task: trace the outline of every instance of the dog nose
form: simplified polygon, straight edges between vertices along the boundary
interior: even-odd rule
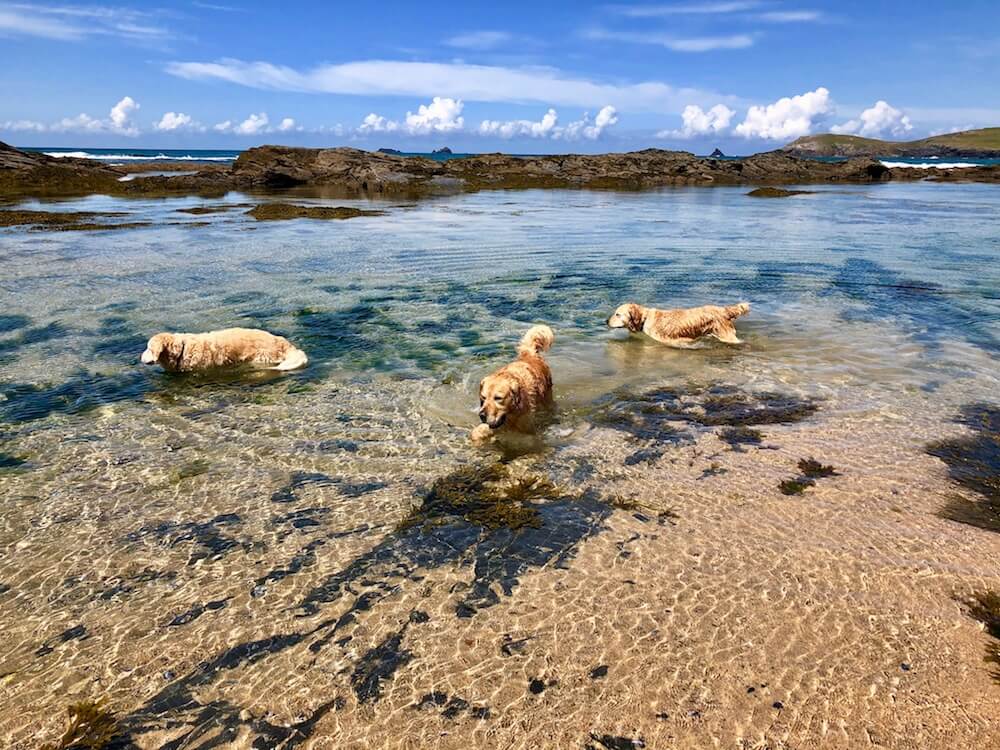
[[[487,417],[485,411],[481,410],[480,409],[479,414],[479,415],[481,422],[485,423],[487,421]]]

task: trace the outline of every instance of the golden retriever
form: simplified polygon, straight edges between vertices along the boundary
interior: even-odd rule
[[[725,343],[738,344],[743,342],[737,337],[733,320],[749,312],[750,306],[746,301],[725,307],[709,305],[694,308],[661,310],[632,303],[620,305],[606,322],[611,329],[626,328],[631,332],[642,332],[660,343],[679,348],[691,348],[702,336],[712,336]]]
[[[550,368],[540,354],[551,347],[555,336],[550,327],[543,325],[537,325],[530,328],[523,336],[517,348],[518,358],[482,379],[479,389],[479,416],[482,422],[472,432],[473,441],[482,441],[488,439],[499,429],[506,428],[515,432],[531,432],[534,427],[534,415],[540,408],[552,402],[552,380]]]
[[[232,328],[206,333],[159,333],[150,338],[140,360],[144,364],[159,364],[166,370],[172,372],[183,372],[248,364],[270,365],[274,370],[290,370],[302,367],[308,362],[307,356],[284,338],[259,329]]]

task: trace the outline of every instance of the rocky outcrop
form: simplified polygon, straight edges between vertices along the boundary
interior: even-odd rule
[[[724,158],[725,154],[718,148],[715,148],[711,154],[710,153],[710,158]]]
[[[807,157],[845,157],[866,156],[870,157],[955,158],[1000,158],[1000,128],[984,128],[974,130],[943,134],[913,141],[887,141],[851,135],[832,133],[802,136],[780,150],[793,155]]]
[[[90,193],[107,191],[115,186],[122,175],[120,171],[84,159],[68,158],[56,158],[33,152],[25,152],[0,142],[0,193],[18,192],[27,187],[34,194]]]
[[[737,159],[700,158],[690,153],[652,149],[626,153],[518,157],[502,154],[487,154],[440,161],[346,148],[318,149],[264,146],[244,151],[230,167],[205,167],[193,174],[149,175],[121,182],[127,170],[77,159],[56,159],[0,145],[0,193],[27,195],[104,193],[122,195],[195,194],[214,197],[230,190],[277,190],[299,186],[322,188],[327,195],[417,197],[428,194],[496,189],[551,188],[581,188],[635,190],[684,185],[769,185],[879,182],[894,179],[950,179],[998,181],[1000,167],[946,170],[891,170],[877,160],[865,157],[833,163],[801,158],[778,151]]]
[[[346,192],[392,194],[518,188],[577,188],[642,189],[673,185],[751,184],[776,184],[822,182],[869,182],[889,179],[889,170],[874,159],[861,159],[833,164],[800,159],[774,151],[740,160],[721,160],[697,157],[690,153],[653,149],[619,154],[518,157],[502,154],[485,154],[440,162],[420,157],[405,157],[346,148],[320,150],[267,146],[245,151],[233,164],[232,175],[237,186],[279,188],[300,185],[315,185],[341,189]]]

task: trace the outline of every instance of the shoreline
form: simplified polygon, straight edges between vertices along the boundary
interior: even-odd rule
[[[690,153],[652,149],[625,153],[518,157],[501,154],[488,154],[444,161],[343,148],[321,149],[262,146],[245,151],[230,165],[219,164],[152,162],[115,166],[69,157],[56,158],[35,152],[25,152],[0,142],[0,194],[8,198],[105,194],[117,196],[193,195],[218,196],[232,190],[282,190],[299,187],[315,187],[357,197],[418,197],[500,189],[600,189],[639,191],[672,186],[760,186],[826,184],[866,184],[891,181],[974,182],[1000,183],[1000,165],[928,170],[915,167],[888,167],[879,160],[863,157],[833,163],[801,158],[777,151],[736,159],[703,158]],[[122,180],[129,175],[151,173],[139,179]]]

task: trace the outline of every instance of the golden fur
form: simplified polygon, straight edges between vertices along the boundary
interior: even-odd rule
[[[483,440],[492,436],[495,431],[504,428],[518,432],[531,432],[534,427],[534,416],[539,409],[551,403],[552,397],[552,382],[551,371],[540,353],[550,349],[555,336],[549,326],[537,325],[529,329],[522,338],[517,348],[518,358],[482,379],[479,389],[480,410],[479,415],[482,423],[475,428],[472,435],[474,440]]]
[[[268,365],[277,370],[290,370],[304,366],[308,361],[306,355],[284,338],[259,329],[232,328],[205,333],[159,333],[149,339],[147,346],[140,359],[143,364],[160,364],[166,371],[183,372],[248,364]]]
[[[666,345],[684,348],[693,346],[702,336],[712,336],[725,343],[736,344],[743,343],[737,336],[733,320],[749,312],[750,304],[743,302],[725,307],[709,305],[694,308],[661,310],[632,303],[620,305],[606,322],[610,328],[626,328],[632,332],[641,332]]]

